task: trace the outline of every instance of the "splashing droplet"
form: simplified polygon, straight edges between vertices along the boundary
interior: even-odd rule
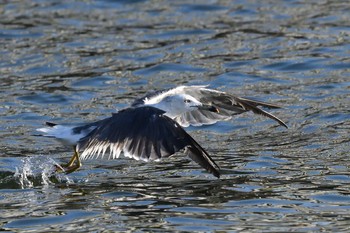
[[[18,167],[16,167],[16,171],[14,175],[21,188],[31,188],[40,185],[47,186],[55,183],[62,182],[73,183],[64,173],[56,173],[56,166],[60,165],[53,159],[46,156],[33,156],[31,157],[26,157],[21,160],[22,164]]]

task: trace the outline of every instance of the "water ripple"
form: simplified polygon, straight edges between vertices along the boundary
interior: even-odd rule
[[[0,196],[0,230],[15,232],[50,232],[75,231],[79,232],[152,231],[170,232],[174,231],[311,232],[348,232],[349,200],[349,99],[350,93],[348,52],[350,48],[348,2],[244,1],[163,2],[140,0],[128,1],[124,0],[62,1],[45,1],[4,1],[0,3],[1,14],[0,45],[1,100],[0,109]],[[70,122],[89,122],[103,118],[124,107],[150,90],[167,88],[182,84],[206,85],[238,95],[274,103],[284,107],[270,111],[288,123],[288,131],[261,116],[246,113],[216,125],[186,129],[208,152],[222,168],[222,178],[216,179],[181,154],[157,163],[144,163],[123,158],[113,161],[94,160],[84,161],[82,169],[70,175],[55,173],[55,165],[68,161],[72,151],[53,140],[31,136],[45,121]]]

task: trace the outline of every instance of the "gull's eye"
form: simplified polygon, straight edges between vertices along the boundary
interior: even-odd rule
[[[184,99],[185,104],[186,103],[190,103],[192,101],[188,99]]]

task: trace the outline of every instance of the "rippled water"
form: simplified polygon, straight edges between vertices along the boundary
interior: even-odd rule
[[[0,127],[0,231],[25,232],[51,232],[66,231],[83,232],[134,231],[138,232],[163,231],[302,232],[343,232],[349,230],[350,208],[349,136],[350,128],[350,13],[350,4],[346,1],[209,1],[111,1],[4,1],[0,2],[0,78],[1,82]],[[245,114],[231,121],[197,129],[186,129],[212,156],[222,168],[223,176],[218,180],[181,155],[157,163],[144,163],[123,158],[115,161],[90,160],[84,162],[82,169],[70,175],[56,174],[53,170],[54,165],[68,160],[72,151],[53,140],[31,136],[46,121],[74,123],[104,118],[116,110],[124,107],[149,90],[168,88],[181,84],[208,84],[212,87],[239,95],[279,104],[286,108],[273,112],[291,127],[287,130],[262,117]]]

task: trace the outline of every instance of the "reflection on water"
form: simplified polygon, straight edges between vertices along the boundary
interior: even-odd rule
[[[0,22],[0,71],[1,75],[0,134],[0,230],[28,232],[89,231],[230,231],[259,232],[312,231],[343,232],[348,230],[350,182],[348,160],[349,153],[350,103],[349,61],[350,39],[348,23],[350,4],[346,2],[247,1],[203,1],[199,3],[163,1],[38,1],[2,2]],[[84,161],[82,169],[70,175],[55,173],[55,165],[68,161],[71,151],[54,140],[32,136],[45,121],[72,123],[100,119],[127,105],[150,90],[168,88],[182,84],[203,84],[235,94],[283,105],[284,109],[272,111],[287,123],[290,129],[286,130],[266,118],[245,114],[231,121],[198,128],[193,127],[186,129],[212,156],[222,169],[223,177],[217,180],[181,154],[160,162],[148,164],[123,158],[113,161],[92,160]]]

